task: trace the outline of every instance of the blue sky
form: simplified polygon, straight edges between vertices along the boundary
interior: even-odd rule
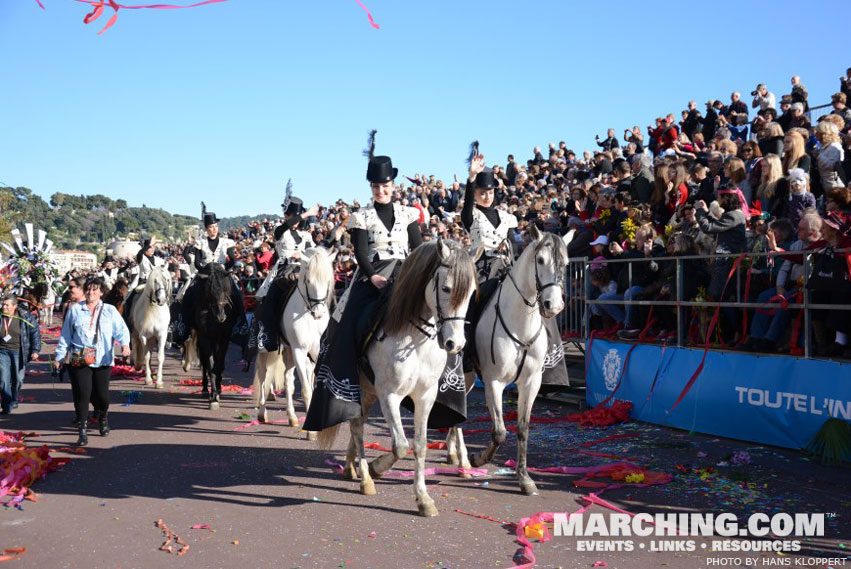
[[[789,91],[789,77],[798,73],[809,88],[811,105],[829,101],[851,59],[842,33],[812,33],[819,18],[846,11],[847,2],[822,2],[809,7],[783,0],[768,5],[755,2],[553,2],[363,0],[382,29],[374,30],[356,1],[237,0],[185,10],[121,10],[116,25],[99,37],[97,33],[112,11],[88,26],[81,23],[88,6],[71,0],[43,0],[44,12],[31,0],[0,0],[0,65],[4,79],[0,102],[0,182],[29,188],[46,198],[56,192],[98,194],[196,216],[202,199],[221,216],[278,212],[287,178],[293,178],[295,193],[309,202],[369,197],[362,154],[369,128],[378,128],[377,152],[390,154],[402,174],[432,173],[447,180],[463,177],[468,143],[477,137],[488,162],[504,162],[508,152],[525,161],[534,146],[564,140],[577,151],[592,147],[594,134],[650,123],[655,116],[682,110],[690,99],[724,98],[737,89],[746,98],[757,82],[766,82],[777,97]]]

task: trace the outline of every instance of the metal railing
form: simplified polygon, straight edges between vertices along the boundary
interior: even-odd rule
[[[849,304],[813,304],[808,284],[813,265],[813,257],[818,251],[806,251],[720,254],[595,260],[587,258],[570,258],[567,272],[566,294],[567,302],[565,310],[559,318],[559,325],[565,340],[579,344],[588,340],[591,332],[591,307],[598,305],[610,305],[644,307],[674,307],[676,317],[676,346],[687,346],[684,327],[686,312],[692,308],[714,309],[772,310],[803,310],[803,358],[813,357],[812,333],[812,310],[832,310],[851,311],[851,298]],[[629,289],[633,286],[633,263],[663,263],[675,263],[675,298],[668,300],[653,300],[599,299],[594,297],[590,276],[590,265],[610,265],[627,264]],[[786,257],[803,258],[803,281],[799,290],[800,302],[753,302],[743,297],[745,287],[743,283],[755,260],[763,258],[783,261]],[[735,292],[735,300],[696,301],[683,298],[683,262],[696,260],[711,261],[706,267],[711,271],[712,263],[724,262],[726,276],[739,256],[743,258],[727,285],[725,297],[731,297],[731,287]],[[851,249],[835,249],[836,254],[848,253]],[[796,346],[799,338],[790,338],[790,344]],[[758,296],[761,291],[754,291],[751,297]],[[795,282],[789,282],[789,289],[794,288]]]
[[[823,116],[831,113],[833,109],[832,103],[820,105],[809,108],[807,115],[811,125],[815,125],[819,118]]]

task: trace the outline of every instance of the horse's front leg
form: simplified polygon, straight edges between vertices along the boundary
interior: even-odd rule
[[[433,500],[428,494],[425,482],[425,462],[427,450],[426,437],[427,421],[436,396],[436,388],[428,394],[415,402],[414,424],[415,428],[414,439],[415,470],[414,483],[414,490],[419,516],[430,517],[438,515],[438,511]],[[394,443],[394,452],[397,447]]]
[[[267,362],[268,354],[258,350],[255,360],[255,371],[253,383],[253,392],[258,409],[257,420],[264,424],[267,420],[266,410],[267,370]]]
[[[159,333],[157,356],[158,360],[157,369],[157,376],[156,387],[161,390],[164,387],[162,374],[165,357],[165,351],[167,340],[167,330]]]
[[[314,384],[314,371],[306,351],[300,348],[296,349],[292,349],[295,362],[295,366],[301,383],[302,394],[305,406],[305,410],[309,409],[311,403]],[[298,419],[294,412],[294,408],[291,404],[288,409],[290,424],[294,426],[299,426]],[[307,440],[316,440],[316,432],[307,432]],[[292,401],[291,397],[288,392],[288,403]]]
[[[283,358],[285,369],[284,377],[285,381],[285,392],[288,419],[291,427],[299,427],[300,423],[295,412],[294,402],[295,380],[296,361],[293,347],[285,350]]]
[[[451,465],[457,465],[459,461],[457,442],[457,432],[461,427],[450,427],[446,438],[447,458],[447,463]]]
[[[459,465],[462,470],[460,476],[464,478],[470,478],[471,476],[470,472],[468,472],[472,467],[468,455],[464,440],[463,431],[461,427],[454,427],[457,431],[456,436],[456,442],[457,452],[459,459]]]
[[[376,491],[372,475],[372,465],[367,463],[366,455],[364,447],[364,429],[369,410],[375,402],[375,394],[369,389],[362,389],[361,396],[361,401],[362,409],[361,416],[349,422],[352,435],[352,439],[349,449],[349,453],[353,451],[357,454],[361,481],[360,486],[360,492],[365,495],[375,495]],[[365,377],[361,377],[361,386],[367,381]],[[347,477],[347,473],[344,469],[344,477]],[[347,463],[349,459],[349,455],[347,452]]]
[[[532,407],[541,385],[542,377],[541,370],[533,373],[523,381],[518,380],[518,405],[517,410],[518,414],[517,435],[518,439],[517,450],[517,465],[516,470],[522,492],[526,495],[537,495],[538,493],[536,485],[529,475],[527,469],[527,454],[529,427]]]
[[[480,453],[471,458],[472,465],[477,467],[485,465],[492,460],[498,447],[505,441],[507,433],[503,419],[502,409],[504,384],[498,380],[492,380],[485,383],[486,400],[491,419],[493,424],[492,429],[492,439],[487,448]]]
[[[402,397],[395,393],[386,393],[378,396],[382,411],[391,433],[392,445],[392,452],[384,454],[370,463],[370,474],[375,477],[380,477],[398,461],[406,457],[409,449],[409,445],[403,428],[400,411],[400,405]],[[380,379],[376,377],[376,385]]]

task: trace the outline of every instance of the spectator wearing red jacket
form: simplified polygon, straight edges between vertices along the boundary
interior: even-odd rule
[[[268,271],[272,264],[274,253],[267,242],[260,243],[260,246],[255,261],[258,267],[262,271]]]

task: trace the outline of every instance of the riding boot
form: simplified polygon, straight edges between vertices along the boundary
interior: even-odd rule
[[[280,286],[273,282],[264,298],[260,307],[260,313],[258,323],[257,345],[259,350],[270,352],[276,352],[278,349],[278,336],[277,329],[279,325],[277,321],[278,317],[277,310],[281,294]]]
[[[102,412],[100,417],[99,428],[100,435],[105,437],[109,435],[110,431],[108,421],[108,417],[106,412]]]
[[[79,436],[78,440],[76,444],[79,446],[85,446],[88,444],[87,427],[87,421],[83,420],[80,424],[79,429]]]

